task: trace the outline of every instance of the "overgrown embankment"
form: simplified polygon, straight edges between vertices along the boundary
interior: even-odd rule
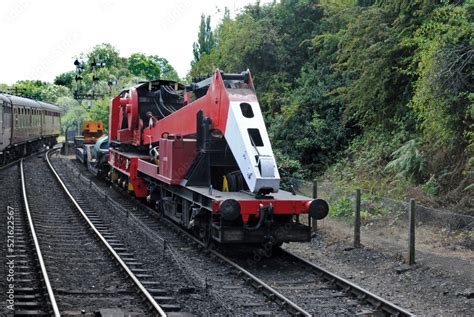
[[[260,102],[266,115],[269,130],[283,176],[290,176],[309,179],[325,174],[325,178],[338,182],[355,183],[398,198],[412,196],[436,206],[446,206],[472,213],[474,186],[474,101],[472,72],[473,68],[473,5],[467,1],[424,1],[420,0],[360,1],[282,1],[276,3],[250,5],[233,19],[227,12],[216,29],[212,31],[203,17],[191,71],[192,75],[209,73],[218,67],[228,72],[239,72],[249,67],[253,74]]]

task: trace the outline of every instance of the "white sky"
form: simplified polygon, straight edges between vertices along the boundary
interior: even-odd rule
[[[57,74],[75,69],[73,64],[74,58],[82,52],[86,52],[99,43],[110,43],[120,51],[121,56],[128,57],[131,53],[140,52],[150,55],[155,54],[167,59],[177,71],[180,77],[184,77],[190,68],[192,57],[192,44],[196,41],[201,14],[210,15],[214,27],[222,16],[225,5],[229,8],[232,16],[248,3],[254,3],[256,0],[202,0],[198,1],[186,0],[166,1],[154,0],[84,0],[80,1],[62,0],[0,0],[0,83],[12,84],[18,80],[35,79],[52,82]]]

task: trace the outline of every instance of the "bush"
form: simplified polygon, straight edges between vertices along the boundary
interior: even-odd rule
[[[420,180],[422,175],[424,164],[424,160],[417,148],[415,139],[412,139],[404,144],[398,149],[391,154],[393,160],[387,164],[385,169],[392,172],[396,173],[396,177],[405,178],[416,181]]]
[[[352,215],[353,213],[353,208],[351,200],[349,198],[343,197],[336,201],[331,207],[329,212],[329,216],[332,217],[348,217]]]
[[[424,184],[423,183],[422,189],[425,193],[431,196],[435,196],[438,195],[440,187],[434,175],[432,175],[428,181]]]

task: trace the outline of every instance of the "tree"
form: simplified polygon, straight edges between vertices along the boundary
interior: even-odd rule
[[[110,102],[109,98],[100,98],[102,99],[94,100],[91,109],[89,109],[87,119],[93,120],[95,121],[99,120],[103,122],[105,131],[109,130],[108,129],[108,122]]]
[[[128,59],[128,68],[133,75],[137,76],[142,77],[148,80],[159,79],[161,74],[161,70],[160,65],[158,59],[160,58],[157,56],[147,56],[141,53],[133,53]]]
[[[213,33],[211,27],[211,17],[207,15],[207,19],[203,14],[201,17],[201,21],[198,34],[198,41],[193,44],[193,51],[194,59],[193,63],[198,63],[202,56],[206,54],[210,54],[211,50],[215,47],[215,42]]]
[[[151,55],[147,56],[140,53],[136,53],[131,55],[128,59],[128,68],[131,73],[136,76],[146,78],[147,80],[160,79],[165,79],[169,80],[180,81],[179,77],[175,69],[169,64],[168,60],[157,55]]]
[[[169,63],[167,59],[154,55],[153,57],[155,61],[159,66],[161,71],[161,75],[160,78],[163,79],[168,80],[172,80],[177,82],[181,81],[175,69]]]
[[[126,68],[127,64],[127,59],[120,57],[119,51],[114,47],[110,44],[106,43],[101,44],[97,45],[88,53],[86,55],[82,54],[88,62],[84,65],[88,68],[90,67],[90,63],[94,61],[104,63],[106,67],[118,69],[122,68]]]
[[[56,103],[58,98],[65,96],[67,96],[71,94],[70,90],[68,88],[61,85],[52,84],[48,84],[46,87],[41,90],[40,95],[41,100],[51,103]]]
[[[47,88],[48,84],[49,83],[37,80],[21,80],[23,81],[18,81],[14,84],[13,84],[11,89],[13,93],[27,96],[33,99],[39,100],[43,100],[42,91]]]
[[[432,145],[437,144],[451,147],[466,143],[465,136],[472,121],[470,117],[468,108],[470,105],[469,94],[472,90],[473,84],[472,76],[474,63],[474,50],[472,45],[474,41],[474,34],[469,14],[465,8],[448,4],[435,9],[427,17],[423,24],[415,31],[412,37],[406,39],[403,43],[406,47],[416,48],[411,62],[405,73],[417,79],[413,83],[414,91],[410,104],[417,118],[418,125],[426,142]]]
[[[54,84],[59,85],[61,85],[71,89],[73,89],[74,85],[75,78],[76,72],[74,71],[70,71],[61,74],[55,77]]]

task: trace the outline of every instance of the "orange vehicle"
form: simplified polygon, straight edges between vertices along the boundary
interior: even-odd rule
[[[75,138],[76,154],[76,158],[83,163],[86,164],[87,160],[87,153],[89,147],[93,147],[96,142],[100,137],[104,135],[104,127],[103,122],[99,120],[100,121],[84,121],[82,131],[82,136],[76,136]]]
[[[104,133],[104,129],[103,122],[99,120],[100,121],[85,121],[83,124],[82,135],[84,139],[84,143],[87,144],[95,143],[99,137],[100,138]]]

